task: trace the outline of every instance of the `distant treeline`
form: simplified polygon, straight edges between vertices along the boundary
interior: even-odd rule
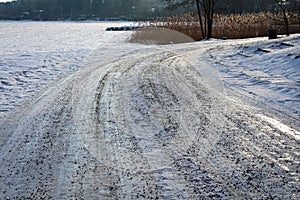
[[[7,19],[20,20],[24,19],[41,20],[87,20],[91,19],[96,20],[131,20],[160,15],[159,14],[160,11],[156,2],[156,0],[16,0],[16,1],[4,3],[0,3],[0,19]]]
[[[28,19],[33,20],[139,20],[150,19],[155,17],[195,11],[196,7],[192,6],[172,11],[165,9],[166,5],[164,0],[16,0],[12,2],[0,3],[0,19],[19,20],[24,20]],[[273,9],[275,0],[221,0],[217,2],[215,13],[236,13],[259,12]],[[291,6],[290,4],[291,11],[300,11],[300,0],[290,0]]]

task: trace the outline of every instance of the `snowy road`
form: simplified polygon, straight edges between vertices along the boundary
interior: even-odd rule
[[[147,47],[141,45],[135,50],[128,52],[121,51],[101,62],[82,69],[66,77],[50,88],[32,103],[30,107],[17,113],[13,121],[9,117],[1,124],[6,136],[1,147],[0,180],[0,199],[23,199],[27,198],[40,199],[208,199],[300,199],[299,173],[300,161],[299,129],[284,124],[270,113],[246,101],[242,92],[235,96],[224,84],[224,77],[207,60],[207,51],[212,52],[217,45],[213,43],[204,45],[199,50],[199,43],[186,45],[155,46]],[[241,40],[239,45],[247,43]]]

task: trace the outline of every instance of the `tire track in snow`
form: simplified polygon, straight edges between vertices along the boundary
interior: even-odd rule
[[[110,190],[115,194],[111,197],[124,199],[125,198],[140,198],[145,197],[150,198],[150,197],[154,198],[157,190],[151,179],[147,173],[143,172],[147,165],[140,154],[135,137],[129,135],[117,126],[114,115],[119,113],[113,107],[117,107],[114,103],[118,96],[115,90],[115,86],[118,80],[134,63],[126,64],[130,60],[125,59],[120,62],[113,63],[112,70],[105,74],[99,83],[96,96],[96,112],[99,130],[99,134],[103,135],[107,147],[108,153],[106,160],[112,167],[110,170],[111,178],[115,182],[110,186]],[[134,165],[136,169],[132,169]]]
[[[197,55],[197,47],[185,48],[171,46],[165,49],[146,49],[131,55],[126,55],[108,63],[84,69],[66,79],[40,98],[22,118],[10,139],[1,151],[0,176],[0,198],[100,199],[209,199],[272,198],[288,198],[297,199],[299,188],[298,184],[299,148],[298,143],[252,113],[258,111],[253,108],[238,104],[243,104],[225,95],[209,80],[212,75],[202,76],[208,68],[204,63],[186,60]],[[185,50],[187,54],[182,54],[181,48]]]
[[[154,183],[160,187],[154,186],[159,192],[159,198],[186,198],[193,197],[193,191],[186,188],[187,183],[183,176],[184,172],[180,172],[174,165],[181,165],[175,162],[177,158],[187,154],[196,146],[197,142],[196,136],[193,137],[194,130],[188,130],[188,127],[192,127],[196,126],[199,135],[200,129],[204,129],[202,123],[208,119],[198,117],[199,112],[195,112],[195,117],[198,118],[198,124],[191,123],[189,125],[179,124],[187,119],[182,119],[181,106],[192,103],[191,107],[195,106],[191,101],[187,102],[178,102],[177,95],[190,87],[188,86],[172,92],[166,83],[176,79],[177,74],[171,77],[168,71],[172,72],[172,67],[169,62],[163,64],[163,60],[170,60],[170,54],[165,52],[161,52],[144,57],[129,70],[124,70],[129,73],[122,74],[118,72],[118,76],[110,75],[111,79],[106,90],[108,94],[106,99],[101,95],[102,109],[103,113],[100,121],[107,121],[102,126],[107,128],[107,133],[115,133],[110,140],[120,148],[124,148],[122,145],[129,143],[125,141],[129,139],[139,156],[146,161],[148,172],[151,176],[150,181],[155,181]],[[195,97],[194,91],[190,93],[196,102],[205,101],[199,97]],[[162,70],[164,74],[157,75],[153,73]],[[202,96],[208,95],[209,92],[204,89]],[[187,128],[182,128],[180,132],[177,131],[181,125]],[[181,79],[176,87],[184,83]],[[193,81],[190,77],[186,77],[192,82],[196,80],[195,76]],[[114,94],[114,91],[121,91],[121,94]],[[205,146],[209,146],[205,141],[201,141]],[[186,68],[187,62],[180,67]],[[203,151],[198,151],[204,155],[205,147]],[[186,115],[188,115],[190,110],[186,110]],[[159,70],[154,67],[159,65]],[[195,90],[201,89],[194,86]],[[185,140],[186,144],[180,145]],[[123,62],[122,67],[127,65]],[[147,195],[144,190],[143,194]],[[123,157],[126,157],[125,152]],[[175,83],[174,80],[171,84]]]
[[[64,87],[59,90],[46,96],[46,99],[37,102],[37,107],[33,107],[27,114],[21,122],[20,126],[15,130],[14,134],[8,142],[6,148],[3,149],[1,155],[1,193],[10,198],[50,198],[52,194],[53,184],[56,184],[57,173],[60,169],[62,160],[66,159],[66,152],[69,147],[70,137],[75,132],[71,117],[72,108],[68,105],[71,98],[71,94],[68,87]],[[47,102],[47,98],[52,99]]]
[[[58,167],[53,176],[52,184],[47,191],[41,190],[47,197],[53,196],[57,198],[91,198],[95,197],[112,198],[182,198],[187,199],[192,196],[193,191],[185,187],[189,185],[183,177],[183,167],[179,171],[178,157],[185,157],[189,150],[196,146],[197,136],[189,136],[196,131],[187,127],[195,126],[191,124],[183,124],[181,105],[179,100],[174,92],[188,91],[190,86],[186,86],[180,90],[175,90],[166,84],[180,74],[172,70],[172,62],[178,61],[177,55],[162,51],[157,53],[150,53],[140,56],[130,56],[119,61],[85,72],[73,77],[69,80],[63,81],[57,85],[61,92],[48,92],[39,100],[44,104],[35,106],[38,112],[45,113],[39,107],[44,107],[50,110],[56,110],[61,106],[68,109],[49,116],[58,118],[52,122],[59,124],[59,131],[66,133],[64,143],[65,149],[59,153],[65,158],[57,160]],[[151,105],[147,92],[147,86],[151,89],[150,93],[154,96],[154,107],[148,107],[155,115],[143,123],[149,123],[150,127],[141,129],[150,136],[141,136],[139,128],[140,124],[131,119],[136,106],[130,102],[134,96],[131,91],[138,90],[141,100]],[[33,118],[34,124],[50,124],[52,119],[41,117],[41,120]],[[179,89],[181,83],[190,80],[192,83],[191,77],[176,79]],[[31,197],[43,197],[41,193],[36,191],[29,194],[22,193]],[[121,77],[132,77],[137,84],[131,87],[131,82]],[[156,75],[151,71],[155,70],[155,63],[162,74]],[[28,150],[38,153],[40,152],[29,145]],[[44,141],[37,141],[36,146],[44,145]],[[40,127],[40,134],[46,132],[46,128]],[[68,119],[61,118],[61,113],[67,114]],[[16,196],[20,194],[25,188],[15,192]],[[194,90],[189,94],[193,96],[197,89],[195,85]],[[42,167],[41,177],[47,171]],[[181,140],[186,141],[185,145],[181,147]],[[200,119],[198,126],[207,118]],[[172,77],[168,76],[168,71],[173,72]],[[50,132],[55,136],[56,128]],[[54,152],[53,151],[42,150],[50,154]],[[190,113],[191,109],[185,110],[186,114]],[[92,82],[99,79],[98,85]],[[37,187],[33,184],[28,184],[29,187]],[[186,68],[184,61],[181,67]],[[34,131],[31,127],[27,132]],[[95,101],[90,97],[95,95]],[[191,101],[182,103],[188,105]],[[60,94],[63,94],[61,98],[57,99]],[[121,91],[128,91],[126,95]],[[70,127],[65,125],[70,122]],[[24,124],[19,129],[24,129]],[[159,163],[154,163],[157,158]],[[184,73],[179,77],[185,77]],[[199,95],[193,99],[199,99]],[[156,120],[150,119],[156,116]],[[56,156],[52,161],[60,157]],[[197,127],[198,133],[201,128]],[[18,149],[13,152],[24,150]],[[128,127],[127,123],[133,125]],[[180,130],[180,126],[185,127]],[[18,137],[13,138],[18,141]]]

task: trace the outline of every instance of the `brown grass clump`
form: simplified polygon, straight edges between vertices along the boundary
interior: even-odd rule
[[[189,13],[187,14],[177,15],[164,18],[155,19],[150,22],[150,26],[155,27],[164,27],[170,29],[175,30],[184,34],[194,39],[194,40],[198,40],[202,39],[200,36],[199,19],[196,15],[196,14]]]
[[[260,13],[236,14],[216,14],[214,20],[213,30],[213,34],[212,34],[214,38],[225,38],[236,39],[253,37],[264,36],[268,35],[268,30],[272,29],[277,30],[279,34],[285,34],[285,30],[284,25],[283,18],[281,13],[262,12]],[[196,14],[184,14],[184,15],[168,17],[161,19],[162,18],[151,21],[150,26],[159,27],[164,27],[178,31],[185,34],[190,37],[196,40],[202,40],[201,36],[199,24],[199,19]],[[290,25],[290,33],[300,33],[300,17],[299,13],[289,13]]]
[[[174,30],[165,28],[155,27],[148,27],[146,28],[142,28],[135,30],[135,31],[132,35],[129,41],[134,43],[151,44],[157,44],[162,45],[169,44],[182,43],[193,42],[194,40],[190,37],[184,34]]]

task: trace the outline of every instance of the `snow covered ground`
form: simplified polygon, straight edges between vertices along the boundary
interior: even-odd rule
[[[256,39],[251,39],[245,40],[246,44],[227,46],[218,45],[208,51],[209,59],[217,68],[223,76],[224,82],[235,89],[234,92],[237,90],[253,100],[255,104],[260,103],[263,108],[266,104],[271,106],[277,113],[285,115],[283,118],[289,117],[299,128],[300,122],[299,118],[300,112],[300,92],[299,88],[300,84],[299,79],[300,81],[300,35],[295,35],[287,38],[283,36],[281,39],[264,41],[260,42],[255,42]]]
[[[0,199],[39,199],[43,198],[66,199],[209,199],[300,199],[299,173],[300,163],[300,126],[299,121],[300,81],[300,34],[275,40],[264,38],[240,40],[214,40],[183,44],[175,44],[163,46],[134,44],[126,42],[131,32],[104,32],[105,27],[117,25],[104,23],[0,22],[0,82],[0,133]]]
[[[99,50],[101,54],[113,45],[118,45],[123,38],[117,37],[122,33],[114,32],[106,33],[105,28],[112,25],[117,26],[127,25],[131,23],[120,23],[122,22],[111,23],[99,22],[101,23],[89,22],[76,23],[70,22],[17,22],[5,21],[0,23],[0,89],[1,93],[0,102],[0,115],[6,112],[13,110],[31,97],[38,91],[45,89],[46,86],[75,71],[85,66],[94,59],[99,59],[92,56]]]

